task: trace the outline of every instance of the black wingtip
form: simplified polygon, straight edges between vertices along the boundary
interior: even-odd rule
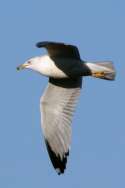
[[[66,168],[67,158],[68,154],[69,156],[69,151],[66,153],[65,153],[63,158],[61,159],[59,155],[57,156],[52,150],[47,140],[45,140],[45,141],[49,155],[50,158],[53,165],[53,166],[58,174],[59,175],[63,174]]]
[[[49,41],[41,41],[43,42],[38,42],[36,43],[36,47],[40,48],[45,47],[48,45],[53,44],[55,44],[55,42]]]
[[[41,41],[43,42],[38,42],[36,43],[36,47],[40,48],[45,47],[47,47],[49,45],[66,45],[66,46],[68,45],[62,42],[58,42],[50,41]]]
[[[37,42],[36,45],[36,47],[41,48],[43,46],[43,42]]]

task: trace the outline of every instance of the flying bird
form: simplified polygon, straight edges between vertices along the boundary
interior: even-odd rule
[[[73,113],[75,109],[76,104],[79,97],[82,85],[82,77],[86,76],[90,76],[107,80],[115,80],[115,70],[113,65],[111,61],[91,62],[85,61],[81,59],[78,48],[75,46],[62,43],[45,41],[43,42],[39,42],[35,45],[39,48],[47,48],[48,54],[43,56],[39,56],[29,59],[23,64],[18,66],[16,70],[27,69],[31,69],[45,76],[49,77],[49,81],[47,87],[44,92],[40,100],[41,122],[43,133],[49,156],[53,165],[56,170],[58,174],[62,174],[66,168],[67,158],[69,154],[69,151],[71,143],[71,126]]]

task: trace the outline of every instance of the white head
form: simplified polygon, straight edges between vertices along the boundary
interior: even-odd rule
[[[49,57],[48,55],[43,55],[45,56],[40,56],[32,58],[28,60],[23,64],[18,66],[17,69],[18,70],[27,69],[31,69],[37,72],[38,72],[43,75],[47,76],[51,76],[51,67],[52,61]]]
[[[23,64],[19,65],[17,68],[18,71],[24,69],[29,69],[36,70],[36,69],[39,64],[41,64],[41,57],[39,56],[37,57],[36,57],[29,59]]]

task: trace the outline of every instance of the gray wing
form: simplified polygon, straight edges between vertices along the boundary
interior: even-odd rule
[[[40,104],[41,112],[41,118],[43,133],[44,135],[47,148],[51,161],[58,174],[64,173],[64,171],[66,167],[67,157],[69,153],[69,149],[71,141],[71,125],[72,117],[76,104],[78,98],[80,93],[80,89],[82,84],[82,79],[81,77],[74,80],[65,79],[59,80],[54,79],[50,79],[47,87],[42,97],[41,98]]]
[[[80,55],[77,47],[72,45],[68,45],[63,43],[51,42],[45,41],[43,42],[39,42],[35,45],[39,48],[43,48],[42,47],[46,48],[48,52],[50,57],[61,57],[65,58],[63,57],[71,58],[75,59],[80,60]]]

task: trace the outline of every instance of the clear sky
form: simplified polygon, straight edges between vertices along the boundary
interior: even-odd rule
[[[63,187],[80,188],[125,188],[125,89],[125,8],[125,0],[61,0],[37,0],[33,1],[1,0],[0,3],[0,82],[0,110],[1,114],[0,121],[0,188],[35,188]],[[45,40],[60,41],[73,44],[78,46],[83,59],[91,61],[100,60],[113,60],[117,71],[116,81],[112,82],[91,78],[85,78],[80,98],[72,124],[73,130],[72,145],[66,171],[64,175],[58,176],[54,170],[48,157],[41,132],[40,123],[39,100],[42,93],[47,83],[47,79],[31,71],[16,72],[16,66],[24,62],[27,58],[45,53],[45,50],[37,49],[34,43]]]

